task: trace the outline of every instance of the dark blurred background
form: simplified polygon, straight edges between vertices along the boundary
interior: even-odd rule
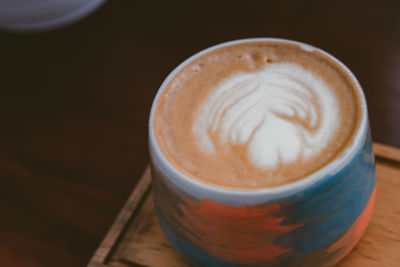
[[[146,1],[110,0],[93,14],[78,22],[59,29],[37,33],[0,31],[0,61],[1,65],[0,96],[0,266],[85,266],[99,244],[148,162],[147,135],[147,121],[152,100],[162,81],[173,68],[195,52],[224,41],[250,37],[279,37],[305,42],[326,50],[344,62],[357,76],[365,91],[374,141],[400,147],[400,1],[181,1]]]

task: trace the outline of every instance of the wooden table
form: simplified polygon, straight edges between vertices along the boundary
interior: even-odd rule
[[[400,32],[399,1],[328,1],[209,1],[173,3],[169,1],[131,1],[113,0],[108,2],[95,13],[80,22],[51,32],[33,33],[0,32],[1,89],[0,102],[0,202],[1,218],[0,259],[3,266],[85,266],[95,251],[136,183],[148,161],[147,138],[147,119],[152,100],[163,79],[180,62],[197,51],[221,42],[246,37],[280,37],[306,42],[330,52],[350,67],[363,85],[369,106],[373,140],[400,148]]]

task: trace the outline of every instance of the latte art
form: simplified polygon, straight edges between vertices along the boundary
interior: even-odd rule
[[[296,161],[301,157],[306,160],[317,154],[325,147],[335,131],[339,122],[337,101],[327,84],[317,76],[298,65],[291,63],[270,64],[257,72],[237,74],[227,79],[215,89],[211,93],[204,101],[198,113],[193,129],[201,149],[210,154],[226,152],[216,150],[221,146],[225,151],[231,145],[242,145],[247,148],[248,156],[252,163],[262,168],[276,168],[281,162],[286,164]],[[223,144],[218,147],[217,143]]]
[[[168,81],[157,105],[154,122],[155,136],[162,152],[171,164],[190,178],[213,184],[241,189],[275,187],[304,178],[322,168],[337,158],[351,141],[360,122],[360,98],[354,81],[340,64],[316,49],[311,49],[307,46],[272,41],[243,43],[222,47],[200,55],[187,63]]]

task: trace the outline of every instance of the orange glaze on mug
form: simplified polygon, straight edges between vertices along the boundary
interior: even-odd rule
[[[197,246],[220,258],[234,262],[245,264],[255,264],[265,262],[278,262],[278,257],[291,249],[274,244],[274,241],[277,236],[287,233],[303,225],[282,225],[283,219],[279,215],[282,204],[278,203],[272,203],[256,206],[245,206],[239,207],[229,206],[215,202],[209,199],[204,199],[199,202],[187,199],[183,199],[184,204],[180,204],[184,217],[183,224],[193,236],[192,242]]]

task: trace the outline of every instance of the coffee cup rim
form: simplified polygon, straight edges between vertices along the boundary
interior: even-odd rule
[[[182,62],[168,75],[159,88],[152,104],[149,120],[149,145],[152,159],[157,168],[164,173],[169,180],[185,191],[192,193],[200,198],[209,198],[229,204],[243,204],[242,197],[246,197],[247,204],[252,204],[258,201],[261,195],[264,201],[271,199],[288,196],[302,191],[327,177],[333,176],[343,168],[354,156],[360,149],[366,137],[368,128],[367,106],[366,104],[365,95],[359,82],[355,76],[346,65],[336,58],[323,50],[306,43],[279,38],[247,38],[222,43],[215,45],[196,53]],[[185,66],[197,58],[213,50],[232,45],[244,43],[254,43],[252,42],[284,43],[297,45],[301,48],[307,51],[317,50],[338,64],[351,78],[355,85],[360,97],[362,116],[360,124],[349,146],[335,159],[331,162],[315,172],[299,180],[278,186],[269,188],[233,188],[206,182],[192,178],[177,169],[166,157],[163,153],[157,141],[154,131],[154,118],[158,102],[163,92],[173,77]]]

